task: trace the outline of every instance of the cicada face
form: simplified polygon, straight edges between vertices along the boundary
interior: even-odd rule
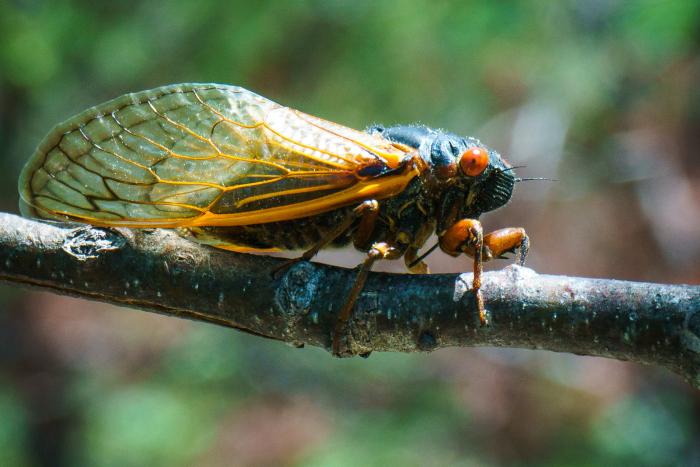
[[[460,210],[460,216],[475,218],[482,213],[494,210],[504,205],[510,200],[515,182],[515,175],[512,167],[502,159],[499,153],[481,143],[477,138],[463,137],[451,134],[440,134],[434,139],[430,148],[430,160],[436,174],[442,178],[450,178],[464,195],[464,204]]]

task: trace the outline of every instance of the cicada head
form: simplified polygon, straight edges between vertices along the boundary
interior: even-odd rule
[[[510,200],[516,179],[513,169],[509,164],[505,162],[497,152],[482,144],[479,140],[469,137],[461,137],[450,134],[442,134],[433,141],[430,151],[431,164],[438,178],[453,180],[456,188],[463,191],[464,203],[460,210],[461,217],[477,218],[481,213],[494,210],[504,205]]]

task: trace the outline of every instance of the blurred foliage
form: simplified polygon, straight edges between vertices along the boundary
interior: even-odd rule
[[[478,136],[523,169],[522,175],[560,178],[560,183],[521,185],[511,206],[485,218],[489,226],[524,225],[533,237],[532,266],[543,272],[603,276],[641,280],[700,282],[700,165],[697,160],[700,130],[700,2],[691,1],[504,1],[500,2],[367,0],[115,2],[0,0],[0,210],[17,212],[16,178],[24,161],[50,127],[73,114],[122,93],[185,81],[236,83],[291,107],[357,128],[373,123],[418,122]],[[427,355],[374,355],[368,360],[336,361],[317,349],[298,350],[226,330],[68,299],[1,288],[0,293],[0,465],[514,465],[696,465],[700,464],[700,397],[670,374],[611,361],[538,352],[458,349]],[[435,255],[431,264],[435,271],[460,270],[465,264]],[[359,256],[324,254],[322,259],[352,266]]]

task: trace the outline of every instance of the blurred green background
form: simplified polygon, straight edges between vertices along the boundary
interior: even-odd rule
[[[417,122],[479,137],[515,164],[528,166],[518,174],[558,178],[558,183],[530,182],[519,185],[512,204],[483,218],[486,227],[525,226],[534,242],[529,265],[540,272],[650,281],[700,284],[700,2],[686,1],[375,1],[218,2],[209,0],[166,2],[0,1],[0,211],[17,212],[16,180],[22,165],[51,126],[88,107],[125,93],[177,82],[221,82],[244,86],[276,101],[358,129],[373,123]],[[338,361],[317,348],[299,350],[216,327],[4,286],[0,288],[0,466],[277,465],[700,465],[700,394],[669,372],[610,360],[523,350],[449,349],[421,355],[374,354],[367,360]],[[434,272],[460,271],[470,263],[436,254],[428,259]],[[353,267],[362,256],[354,252],[324,252],[320,260]]]

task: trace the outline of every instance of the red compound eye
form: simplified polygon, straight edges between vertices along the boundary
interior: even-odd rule
[[[462,154],[459,162],[462,170],[467,176],[475,177],[481,174],[485,170],[489,163],[488,151],[480,147],[475,146],[468,149]]]

